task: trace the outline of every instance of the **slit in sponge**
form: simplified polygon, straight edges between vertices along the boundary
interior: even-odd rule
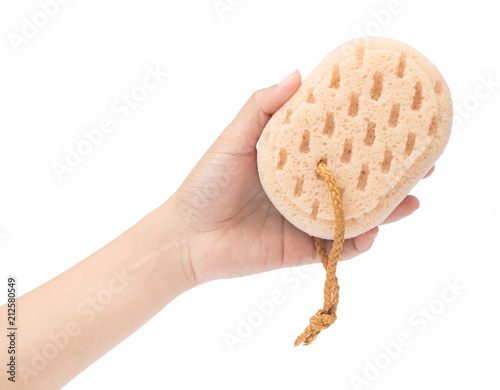
[[[373,85],[370,93],[371,99],[376,100],[380,98],[382,92],[383,84],[383,74],[377,71],[376,71],[373,76]]]
[[[289,124],[290,122],[290,117],[292,113],[292,110],[290,109],[288,109],[286,115],[285,120],[284,118],[283,124]]]
[[[311,104],[316,102],[316,100],[313,94],[314,90],[315,89],[310,89],[308,92],[308,96],[307,101],[308,103],[312,103]]]
[[[382,163],[381,164],[381,172],[384,173],[388,173],[390,169],[393,157],[391,150],[387,149],[386,149],[384,153],[384,159]]]
[[[361,169],[360,174],[358,179],[357,190],[363,190],[366,188],[369,172],[369,167],[367,164],[363,164]]]
[[[406,53],[401,53],[398,65],[396,72],[396,75],[400,78],[404,77],[404,73],[406,65]]]
[[[327,137],[331,137],[334,131],[335,127],[334,117],[334,113],[327,111],[325,123],[325,125],[323,129],[323,134],[325,134],[329,136]]]
[[[351,159],[352,155],[352,140],[350,139],[346,139],[344,143],[344,146],[343,153],[341,157],[341,162],[344,163],[349,163]]]
[[[312,206],[311,218],[315,220],[316,219],[318,214],[319,208],[320,203],[318,199],[315,199],[315,200]]]
[[[297,177],[296,179],[296,183],[294,191],[294,195],[295,197],[299,197],[301,195],[303,191],[304,178],[303,176],[301,177]]]
[[[373,122],[369,122],[367,126],[367,130],[366,135],[364,140],[364,144],[368,146],[372,146],[373,144],[375,139],[375,135],[376,123]]]
[[[389,120],[388,122],[389,126],[394,127],[396,126],[398,122],[400,109],[400,104],[398,103],[394,103],[391,109]]]
[[[414,148],[416,138],[416,134],[412,132],[409,132],[408,135],[407,142],[405,148],[404,154],[409,157],[412,153]]]
[[[332,70],[332,75],[329,88],[337,89],[339,88],[340,80],[340,75],[339,68],[338,64],[335,64]]]
[[[436,132],[438,127],[438,120],[435,114],[432,118],[431,122],[429,126],[428,133],[429,136],[431,136],[435,135]]]
[[[284,148],[280,148],[279,159],[279,161],[277,165],[277,169],[282,169],[286,163],[287,159],[287,150]]]
[[[420,81],[418,81],[415,86],[415,92],[412,105],[412,109],[415,110],[420,110],[422,103],[423,98],[422,95],[422,85]]]
[[[358,114],[359,108],[359,91],[358,93],[354,92],[352,92],[350,96],[350,103],[348,111],[348,115],[352,117],[356,116]]]
[[[309,149],[310,137],[310,131],[308,130],[304,130],[302,137],[302,141],[299,148],[299,151],[303,153],[307,153],[311,150]]]

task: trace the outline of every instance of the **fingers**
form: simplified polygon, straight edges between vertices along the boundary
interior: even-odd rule
[[[423,178],[427,178],[428,177],[433,173],[435,169],[435,165],[433,166],[432,167]]]
[[[344,248],[341,256],[341,260],[347,260],[359,255],[369,250],[371,247],[379,231],[379,227],[376,227],[356,237],[346,240],[344,244]],[[396,208],[382,224],[385,224],[397,221],[413,213],[419,206],[419,200],[414,196],[408,195]]]
[[[419,205],[419,201],[416,197],[412,195],[408,195],[396,208],[386,219],[382,224],[385,224],[395,222],[411,214],[418,209]]]
[[[278,84],[255,92],[248,101],[222,135],[226,141],[233,141],[241,147],[245,149],[254,149],[261,134],[270,117],[292,96],[301,84],[301,74],[297,71],[295,71]]]
[[[274,89],[272,93],[263,103],[261,107],[263,112],[269,115],[274,114],[294,93],[297,89],[301,83],[301,74],[296,70],[293,72],[277,85]]]
[[[348,239],[344,242],[344,248],[342,252],[340,260],[347,260],[359,255],[365,252],[370,249],[378,233],[379,229],[378,227],[375,227],[370,230],[354,238]]]

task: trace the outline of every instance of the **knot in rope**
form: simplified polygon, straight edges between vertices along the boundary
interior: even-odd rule
[[[332,314],[324,313],[323,310],[319,310],[310,320],[310,325],[317,329],[322,329],[320,330],[326,329],[335,322],[335,321],[337,317],[335,313]]]

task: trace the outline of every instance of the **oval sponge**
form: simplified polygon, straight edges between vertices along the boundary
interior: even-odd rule
[[[326,56],[304,81],[297,91],[271,118],[263,131],[258,147],[258,169],[263,188],[274,205],[288,221],[309,235],[332,239],[334,230],[334,214],[326,185],[316,172],[318,161],[325,162],[337,181],[342,197],[345,216],[346,238],[354,237],[382,223],[433,165],[443,151],[449,138],[452,120],[452,104],[448,86],[435,66],[419,52],[406,44],[386,38],[364,38],[345,43]]]

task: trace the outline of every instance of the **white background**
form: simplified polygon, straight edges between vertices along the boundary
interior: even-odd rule
[[[103,246],[167,199],[254,90],[277,83],[297,67],[305,77],[328,52],[360,32],[399,39],[418,49],[438,67],[449,84],[457,111],[451,140],[432,177],[419,184],[413,192],[421,201],[421,209],[402,223],[382,227],[371,251],[338,267],[341,295],[337,322],[308,347],[293,348],[293,342],[322,303],[324,272],[320,267],[278,271],[237,279],[209,283],[181,295],[145,326],[71,382],[66,389],[173,389],[214,388],[222,389],[291,388],[353,389],[351,375],[362,376],[368,362],[384,362],[382,344],[396,341],[400,331],[408,332],[413,339],[365,389],[444,389],[499,388],[499,335],[498,278],[500,267],[498,245],[500,142],[499,108],[500,98],[499,2],[494,0],[456,1],[417,0],[383,1],[221,1],[234,5],[220,17],[211,1],[70,1],[16,52],[7,34],[21,32],[25,17],[30,21],[41,8],[37,1],[19,0],[0,4],[0,24],[4,38],[0,44],[0,241],[0,284],[10,273],[18,276],[20,293],[27,292],[55,276]],[[82,131],[95,127],[105,116],[113,119],[117,127],[60,183],[50,164],[64,161],[67,146],[75,147],[83,138]],[[168,70],[168,77],[123,121],[109,108],[115,99],[141,82],[148,66]],[[235,334],[240,316],[246,321],[256,310],[254,302],[269,299],[275,289],[282,291],[285,300],[231,353],[222,335]],[[442,289],[455,280],[467,287],[430,322],[415,326],[419,307],[438,307]],[[480,78],[497,82],[488,94]]]

